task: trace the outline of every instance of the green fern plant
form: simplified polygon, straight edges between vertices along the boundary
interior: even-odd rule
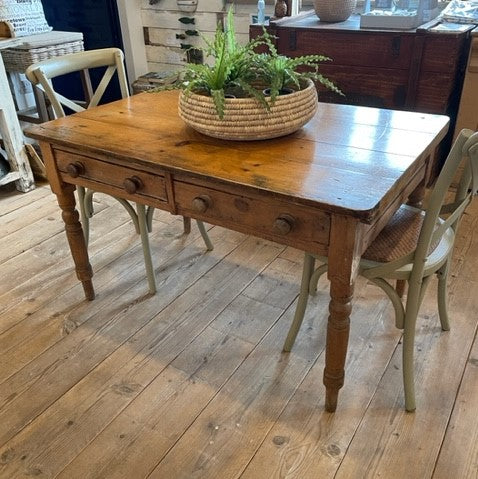
[[[320,62],[331,60],[323,55],[311,55],[294,58],[279,55],[273,43],[273,37],[264,30],[263,34],[243,45],[237,41],[234,24],[233,10],[230,8],[227,15],[225,29],[219,23],[212,41],[202,37],[206,45],[202,50],[207,58],[212,58],[212,65],[204,64],[188,64],[181,76],[181,81],[177,83],[156,89],[155,91],[167,89],[182,89],[187,95],[192,92],[212,97],[219,119],[224,117],[227,92],[234,89],[242,92],[244,96],[255,98],[266,110],[270,109],[282,88],[287,87],[300,90],[309,78],[338,93],[342,92],[329,80],[321,75],[318,70]],[[257,53],[256,49],[262,45],[268,46],[269,53]],[[263,92],[263,88],[270,88],[270,97],[268,100]]]
[[[219,117],[222,119],[224,114],[225,94],[228,89],[239,88],[249,96],[255,97],[267,108],[267,103],[260,91],[255,88],[250,84],[258,77],[254,68],[256,55],[255,50],[262,40],[252,41],[245,45],[240,45],[236,39],[232,8],[228,12],[225,31],[218,24],[212,43],[203,37],[207,47],[203,49],[207,57],[212,57],[214,61],[212,66],[205,64],[189,64],[183,75],[182,83],[178,86],[186,92],[204,93],[212,97]]]
[[[272,104],[283,89],[290,88],[294,90],[299,90],[303,87],[306,80],[310,79],[343,96],[343,92],[331,81],[319,73],[319,67],[322,62],[332,61],[329,57],[322,55],[309,55],[297,57],[290,57],[278,54],[276,47],[272,41],[272,37],[264,29],[264,33],[257,39],[268,47],[269,52],[264,54],[258,54],[256,61],[256,71],[258,75],[268,87],[270,91],[271,104]]]

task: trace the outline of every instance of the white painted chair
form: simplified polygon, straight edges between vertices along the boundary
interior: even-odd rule
[[[438,311],[442,329],[449,330],[446,287],[456,230],[462,214],[478,189],[478,132],[474,133],[470,130],[462,130],[453,145],[431,194],[425,211],[407,206],[401,207],[363,255],[359,267],[359,273],[381,288],[389,297],[394,307],[397,327],[403,330],[403,375],[405,395],[405,407],[407,411],[415,411],[414,376],[414,367],[413,363],[415,328],[418,312],[427,287],[435,273],[438,277]],[[300,294],[295,316],[284,345],[284,351],[290,351],[297,335],[305,313],[309,293],[315,294],[320,276],[327,271],[327,258],[306,253],[304,263]],[[465,166],[453,203],[444,204],[445,196],[462,160]],[[405,306],[393,286],[388,280],[406,280],[409,286]],[[321,266],[314,270],[316,260],[320,260]]]
[[[85,107],[55,91],[51,80],[58,77],[74,72],[80,72],[94,68],[106,67],[106,69],[100,82],[88,101],[86,108],[92,108],[98,105],[115,74],[115,72],[119,82],[122,98],[129,96],[129,91],[124,66],[124,56],[121,50],[114,48],[108,48],[69,54],[39,62],[32,65],[26,70],[26,76],[35,87],[40,89],[47,97],[56,118],[60,118],[65,116],[64,106],[75,112],[84,111]],[[136,202],[136,210],[127,200],[115,197],[125,208],[133,221],[137,232],[141,237],[145,263],[150,293],[154,294],[156,290],[156,285],[150,250],[148,234],[151,230],[153,209]],[[93,214],[93,203],[92,198],[95,191],[79,186],[77,190],[79,199],[80,215],[86,241],[88,243],[89,233],[89,220]],[[202,221],[197,223],[208,250],[212,251],[213,247]],[[184,218],[185,233],[190,232],[190,218]],[[71,171],[70,174],[80,176],[82,171]]]

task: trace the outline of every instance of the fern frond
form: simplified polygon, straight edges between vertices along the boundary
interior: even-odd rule
[[[223,119],[224,115],[224,109],[225,103],[224,90],[220,89],[221,90],[211,90],[211,96],[213,100],[219,119]]]

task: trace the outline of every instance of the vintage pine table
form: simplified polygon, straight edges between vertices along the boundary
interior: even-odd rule
[[[145,93],[64,118],[33,127],[28,134],[40,142],[52,190],[57,195],[78,277],[88,299],[93,299],[92,272],[75,205],[75,184],[190,217],[329,257],[330,298],[324,381],[326,388],[326,410],[335,411],[339,389],[343,386],[353,290],[360,256],[399,206],[408,199],[416,201],[421,198],[432,167],[430,157],[448,130],[448,118],[444,116],[343,105],[320,104],[315,117],[303,128],[294,134],[277,139],[247,142],[233,142],[206,137],[187,127],[180,119],[177,112],[178,92],[169,91],[156,94]]]

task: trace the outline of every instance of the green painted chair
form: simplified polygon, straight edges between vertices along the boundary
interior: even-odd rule
[[[76,113],[97,106],[101,100],[110,82],[116,73],[123,99],[130,95],[124,65],[124,56],[121,50],[114,48],[107,48],[74,53],[52,58],[31,65],[26,71],[26,76],[35,87],[40,89],[49,100],[53,113],[52,118],[60,118],[65,116],[64,106]],[[150,294],[154,294],[156,290],[156,284],[150,249],[148,234],[151,230],[154,208],[136,203],[136,209],[125,199],[113,197],[123,205],[129,214],[141,239]],[[106,67],[105,73],[94,92],[90,84],[83,85],[86,94],[85,105],[67,98],[56,91],[51,80],[60,76],[75,72],[85,72],[92,68],[101,68]],[[88,244],[89,232],[89,221],[93,214],[93,190],[79,186],[77,189],[81,220],[86,241]],[[196,222],[208,250],[212,250],[213,246],[201,221]],[[190,218],[184,218],[184,228],[186,234],[190,232]]]
[[[394,307],[397,327],[403,330],[403,350],[402,355],[405,398],[405,407],[407,411],[415,411],[414,374],[413,364],[415,329],[418,312],[427,287],[434,274],[438,275],[438,311],[442,329],[446,331],[450,329],[447,309],[447,279],[457,227],[462,214],[478,189],[478,134],[469,130],[462,130],[453,145],[431,194],[425,211],[405,205],[401,207],[363,255],[359,267],[359,273],[381,288],[389,297]],[[305,314],[309,294],[315,294],[320,276],[327,271],[327,258],[306,253],[304,263],[300,294],[294,318],[284,345],[284,351],[289,352],[292,348]],[[465,167],[452,203],[444,204],[446,194],[462,160]],[[408,281],[408,292],[405,306],[390,281],[403,280]],[[315,269],[315,260],[321,262],[320,266]]]

